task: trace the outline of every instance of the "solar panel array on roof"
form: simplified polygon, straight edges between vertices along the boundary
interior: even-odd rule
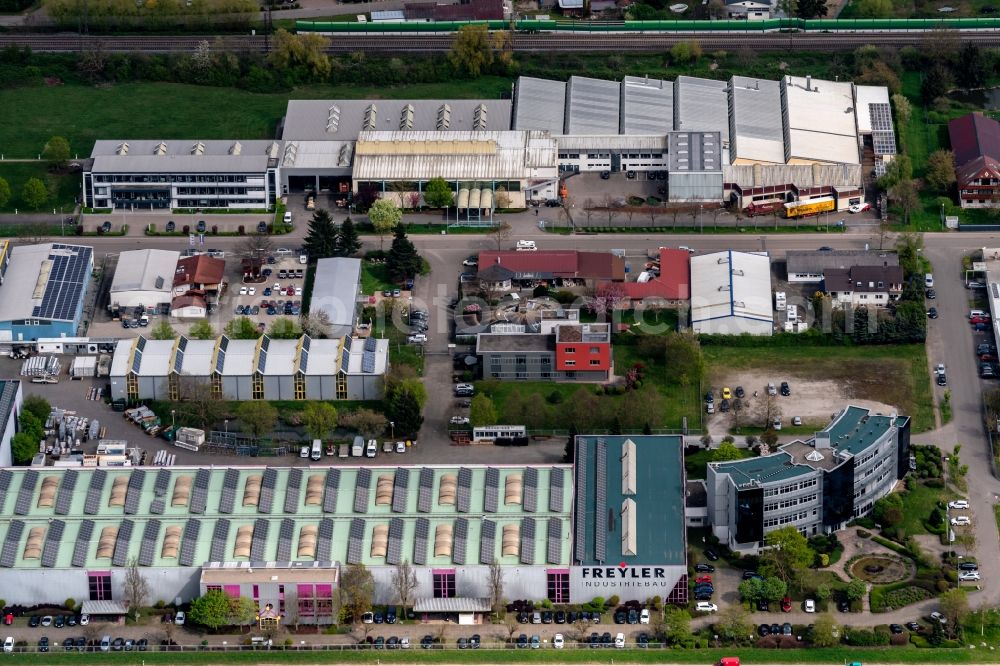
[[[883,103],[871,103],[868,108],[871,122],[874,154],[879,155],[896,155],[896,145],[890,105]]]
[[[365,339],[364,346],[364,351],[373,352],[377,350],[377,342],[376,338],[369,337]]]
[[[873,131],[872,135],[873,141],[873,150],[876,155],[895,155],[897,151],[894,132],[890,131],[886,132],[882,131]]]
[[[371,470],[368,468],[360,468],[357,473],[356,485],[354,503],[353,509],[355,513],[367,513],[368,499],[371,477]]]
[[[265,372],[267,355],[269,348],[269,337],[265,335],[261,338],[260,345],[258,354],[257,371],[261,373]]]
[[[491,564],[495,558],[495,544],[496,530],[497,526],[495,521],[488,519],[484,519],[480,525],[480,564]]]
[[[348,368],[349,364],[350,354],[348,346],[345,343],[341,356],[341,368]],[[348,340],[351,338],[345,338]]]
[[[304,335],[302,339],[299,356],[299,367],[300,371],[305,372],[308,370],[308,362],[309,352],[311,344],[311,340],[308,335]]]
[[[50,568],[55,567],[65,526],[65,522],[61,520],[52,520],[49,525],[40,562],[42,567]]]
[[[33,498],[39,475],[37,471],[33,469],[29,469],[22,477],[22,484],[19,491],[15,506],[14,514],[18,515],[27,515],[30,511]]]
[[[125,505],[124,508],[124,513],[128,515],[135,515],[138,511],[139,505],[139,501],[142,495],[142,490],[144,482],[145,470],[141,469],[135,469],[130,476],[127,488]]]
[[[202,514],[206,511],[207,503],[208,489],[211,478],[211,472],[207,469],[199,469],[195,477],[191,494],[189,506],[190,512],[196,514]]]
[[[154,484],[154,493],[156,497],[163,497],[166,493],[168,489],[171,476],[171,472],[167,469],[161,468],[157,473]]]
[[[399,564],[402,560],[402,539],[404,527],[404,521],[400,518],[396,517],[391,519],[389,525],[389,530],[386,563],[392,565]]]
[[[224,335],[220,338],[216,360],[216,373],[222,374],[225,363],[225,356],[228,348],[229,338]]]
[[[149,512],[153,514],[160,515],[164,513],[165,507],[165,500],[162,498],[154,499],[150,504]]]
[[[294,468],[290,470],[286,484],[286,490],[284,506],[284,512],[291,514],[297,513],[300,496],[302,473],[301,468]]]
[[[278,473],[274,468],[267,468],[264,472],[262,479],[258,504],[258,513],[271,513],[272,509],[275,490]]]
[[[41,304],[33,308],[31,316],[46,319],[72,320],[82,299],[84,290],[89,279],[89,268],[92,249],[88,247],[53,244],[53,250],[69,250],[67,254],[49,254],[51,266]]]
[[[538,472],[537,468],[528,468],[524,470],[523,479],[523,492],[522,507],[524,511],[534,513],[537,509]]]
[[[562,537],[562,520],[558,518],[549,518],[548,524],[547,561],[550,564],[561,564]]]
[[[365,521],[359,518],[355,518],[351,520],[348,545],[347,560],[347,564],[359,564],[362,560],[362,549],[365,525]]]
[[[524,564],[533,564],[535,556],[535,534],[536,522],[533,517],[527,517],[522,519],[520,533],[521,540],[520,549],[520,562]]]
[[[586,492],[582,491],[587,488],[587,447],[584,442],[578,440],[575,449],[575,487],[580,490],[575,494],[574,521],[574,558],[578,561],[584,561],[586,554]]]
[[[499,470],[495,468],[491,467],[486,469],[486,478],[484,498],[484,512],[494,513],[497,511],[498,499],[499,477]]]
[[[181,336],[178,340],[177,348],[175,353],[174,362],[174,372],[180,373],[183,367],[183,362],[187,344],[187,337]]]
[[[262,518],[255,519],[251,547],[250,557],[251,561],[263,561],[267,559],[265,553],[269,528],[269,520]]]
[[[10,568],[14,566],[20,540],[24,530],[24,522],[20,520],[11,520],[0,555],[0,567]]]
[[[82,567],[86,566],[87,560],[87,555],[95,523],[90,519],[86,519],[81,522],[74,545],[74,551],[71,562],[72,566],[77,567]]]
[[[140,372],[142,359],[142,355],[144,351],[145,343],[145,338],[140,336],[137,340],[135,349],[133,355],[133,360],[131,368],[132,372],[137,374]]]
[[[464,518],[459,518],[455,521],[453,541],[452,557],[454,564],[465,564],[466,558],[468,530],[468,519]]]
[[[0,513],[2,513],[10,484],[13,478],[13,472],[7,469],[0,470]]]
[[[365,351],[362,355],[362,372],[367,373],[374,373],[376,364],[376,356],[374,352]]]
[[[403,513],[407,512],[408,484],[409,470],[405,468],[398,468],[394,477],[394,484],[392,502],[392,511],[395,513]]]
[[[471,469],[463,467],[459,469],[457,484],[457,490],[456,507],[458,512],[467,513],[471,510],[471,491],[472,473]]]
[[[226,472],[223,481],[223,485],[218,509],[220,513],[229,514],[233,512],[239,479],[240,473],[237,469],[229,468]]]
[[[210,561],[219,562],[227,560],[225,550],[230,528],[230,519],[223,518],[216,521],[213,533],[209,557]]]
[[[276,560],[282,562],[286,562],[291,561],[292,543],[294,532],[295,520],[288,518],[281,520],[277,549]]]
[[[337,506],[337,496],[339,489],[340,469],[330,468],[327,473],[325,481],[325,488],[323,502],[323,511],[326,513],[335,513]]]
[[[563,468],[553,468],[550,470],[549,505],[549,511],[555,513],[562,513],[564,504],[563,498],[564,496],[564,486],[565,480],[564,475],[566,470]]]
[[[178,561],[179,566],[192,566],[196,549],[197,548],[201,525],[200,519],[191,518],[187,520],[182,537]]]
[[[419,481],[417,511],[424,513],[431,512],[433,489],[434,473],[431,468],[424,467],[421,470]]]
[[[153,519],[146,522],[143,533],[139,554],[137,560],[138,564],[142,566],[152,566],[155,556],[155,550],[159,536],[161,524],[159,520]]]
[[[58,515],[67,515],[71,506],[72,498],[78,478],[78,472],[73,469],[67,469],[64,473],[60,483],[57,499],[54,512]]]
[[[427,549],[427,545],[429,534],[429,519],[421,517],[416,520],[415,525],[413,552],[413,563],[417,565],[423,565],[426,563]]]
[[[606,530],[600,528],[599,521],[603,520],[607,512],[607,496],[606,492],[607,486],[607,442],[602,438],[597,440],[596,455],[596,483],[595,487],[596,501],[596,507],[595,514],[597,523],[595,523],[595,559],[603,563],[606,559]]]
[[[129,547],[134,526],[134,522],[130,519],[124,519],[121,524],[118,530],[116,541],[112,558],[112,565],[119,567],[127,566],[128,561]]]
[[[331,555],[330,556],[334,529],[334,524],[332,518],[322,518],[319,524],[318,531],[318,537],[316,553],[316,560],[324,562],[330,561]]]

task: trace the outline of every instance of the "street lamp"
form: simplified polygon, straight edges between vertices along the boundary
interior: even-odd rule
[[[175,425],[175,416],[176,410],[172,409],[171,411],[172,425],[172,429],[176,430]]]
[[[225,432],[228,436],[228,424],[229,420],[227,417],[224,421]]]
[[[394,434],[394,421],[390,421],[389,423],[391,430],[391,439],[393,440],[395,439]]]

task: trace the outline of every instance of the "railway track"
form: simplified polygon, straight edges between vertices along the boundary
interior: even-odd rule
[[[514,50],[520,52],[658,52],[667,50],[679,41],[696,40],[706,50],[748,48],[759,51],[803,50],[808,51],[849,51],[866,44],[898,46],[919,45],[925,36],[921,32],[886,31],[882,32],[794,33],[627,33],[515,34]],[[84,36],[72,34],[43,35],[37,34],[1,34],[0,47],[25,46],[39,52],[75,52],[97,48],[110,53],[190,53],[202,41],[216,42],[215,36]],[[329,53],[369,52],[374,53],[437,53],[449,51],[453,39],[452,35],[356,35],[338,34],[330,37]],[[266,50],[266,39],[261,36],[230,36],[220,38],[227,48],[234,51],[262,52]],[[960,33],[960,40],[986,47],[1000,47],[1000,31],[971,31]]]

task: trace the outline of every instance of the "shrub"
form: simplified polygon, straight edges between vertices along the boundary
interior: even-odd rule
[[[245,235],[245,226],[243,225],[239,225],[238,228],[238,233],[240,236]]]
[[[871,537],[871,533],[869,531],[862,529],[858,529],[857,532],[858,537],[863,538],[867,538]]]
[[[938,580],[935,585],[936,589],[940,593],[946,592],[950,586],[947,580]]]
[[[561,392],[557,390],[553,390],[547,397],[547,402],[554,405],[559,404],[563,401],[563,396]]]
[[[182,228],[183,233],[185,234],[189,234],[190,232],[190,225],[184,225]]]
[[[886,632],[881,630],[857,629],[852,629],[848,632],[846,632],[845,641],[848,645],[855,646],[884,646],[889,645],[890,639],[890,635]]]
[[[620,604],[620,599],[618,595],[613,595],[607,599],[606,606],[612,608],[617,608]]]
[[[75,609],[76,605],[75,599],[71,598],[67,598],[63,604],[65,608],[71,611]],[[0,603],[0,606],[3,606],[5,604]]]

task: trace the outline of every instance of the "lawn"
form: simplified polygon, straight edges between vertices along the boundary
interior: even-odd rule
[[[399,285],[393,282],[389,275],[388,269],[386,264],[377,264],[366,261],[362,261],[362,268],[361,278],[362,288],[362,293],[369,296],[379,294],[386,289],[399,288]]]
[[[726,369],[746,369],[761,368],[776,376],[785,373],[801,377],[805,375],[820,380],[830,380],[848,388],[852,397],[877,401],[896,406],[902,414],[911,416],[913,433],[925,432],[934,428],[934,413],[925,348],[918,344],[855,346],[808,345],[794,346],[780,346],[762,341],[761,346],[732,346],[706,345],[702,347],[706,362],[707,378]]]
[[[911,483],[912,488],[901,494],[903,502],[903,519],[899,526],[907,536],[915,534],[930,534],[925,522],[939,501],[948,501],[954,498],[953,494],[944,489],[928,487],[922,483]]]
[[[706,479],[706,474],[707,464],[712,461],[713,450],[703,449],[694,453],[685,455],[685,467],[688,479]],[[749,449],[736,449],[739,451],[741,458],[745,458],[752,457],[753,454]]]
[[[23,213],[30,212],[21,198],[21,192],[26,182],[31,178],[38,178],[47,184],[50,194],[50,198],[39,212],[50,213],[54,209],[64,208],[68,214],[75,205],[75,198],[80,194],[81,180],[80,174],[72,174],[58,175],[49,173],[46,162],[0,162],[0,178],[4,178],[11,187],[12,197],[6,206],[0,207],[0,212],[13,212],[17,210]],[[4,105],[0,103],[0,118],[5,114]],[[5,133],[5,129],[0,128],[0,134]]]

